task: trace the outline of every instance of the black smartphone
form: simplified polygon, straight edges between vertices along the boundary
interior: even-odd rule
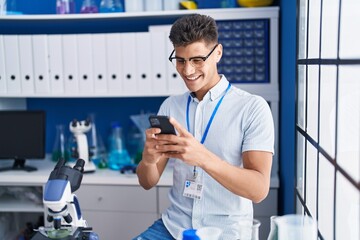
[[[161,129],[161,133],[159,134],[172,134],[176,135],[176,132],[174,126],[170,123],[169,118],[168,116],[160,115],[151,115],[150,117],[149,115],[149,120],[151,127],[155,128],[159,128]]]

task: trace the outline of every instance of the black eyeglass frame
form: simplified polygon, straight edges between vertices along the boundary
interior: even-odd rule
[[[168,59],[169,59],[170,62],[172,62],[172,60],[183,60],[185,63],[185,61],[189,61],[192,66],[194,66],[191,63],[193,58],[194,59],[202,59],[204,63],[207,60],[217,47],[220,44],[218,43],[217,43],[210,52],[209,54],[203,57],[204,56],[199,56],[191,57],[187,59],[179,57],[172,57],[173,53],[174,55],[175,49],[172,51]]]

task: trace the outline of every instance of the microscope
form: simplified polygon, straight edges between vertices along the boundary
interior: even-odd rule
[[[37,232],[31,240],[55,239],[66,240],[99,240],[97,233],[92,232],[92,227],[88,227],[86,220],[84,220],[82,216],[78,199],[74,193],[80,186],[82,179],[85,161],[79,158],[73,168],[66,166],[64,159],[60,159],[51,173],[45,187],[43,195],[43,201],[45,208],[47,223],[45,227],[40,227]]]
[[[84,134],[87,132],[91,129],[92,126],[90,120],[78,121],[75,119],[70,122],[69,126],[70,132],[72,132],[76,140],[76,148],[72,149],[71,150],[71,155],[76,158],[79,159],[83,159],[85,162],[84,169],[84,173],[93,172],[97,169],[94,163],[90,160],[88,143],[87,138],[88,137]],[[71,163],[69,164],[73,166]]]

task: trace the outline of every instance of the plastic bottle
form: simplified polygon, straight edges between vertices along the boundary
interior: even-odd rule
[[[81,13],[98,13],[98,8],[95,3],[94,0],[83,0],[82,6],[80,12]]]
[[[125,147],[124,146],[122,128],[119,123],[115,122],[112,125],[111,132],[109,136],[108,160],[108,167],[111,169],[115,170],[119,170],[125,166],[129,165],[131,164],[131,160],[129,155]]]
[[[103,13],[121,12],[124,12],[124,9],[122,3],[121,4],[120,0],[102,0],[100,4],[100,12]]]
[[[196,234],[196,230],[194,229],[188,229],[183,231],[183,235],[182,240],[200,240],[200,239]]]
[[[56,162],[61,158],[65,159],[67,162],[69,159],[69,153],[67,147],[64,129],[65,129],[64,125],[60,124],[58,125],[56,125],[56,135],[53,148],[52,155],[52,160]]]

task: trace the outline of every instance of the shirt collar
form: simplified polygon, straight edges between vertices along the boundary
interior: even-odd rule
[[[207,92],[203,99],[210,98],[211,101],[213,101],[222,96],[222,95],[228,86],[229,82],[228,81],[224,75],[220,74],[220,81],[212,88]],[[190,92],[190,95],[192,99],[192,101],[196,100],[197,102],[196,96],[194,92]]]
[[[222,96],[225,91],[227,88],[229,83],[224,75],[220,75],[220,81],[211,89],[209,91],[211,101],[213,101]]]

